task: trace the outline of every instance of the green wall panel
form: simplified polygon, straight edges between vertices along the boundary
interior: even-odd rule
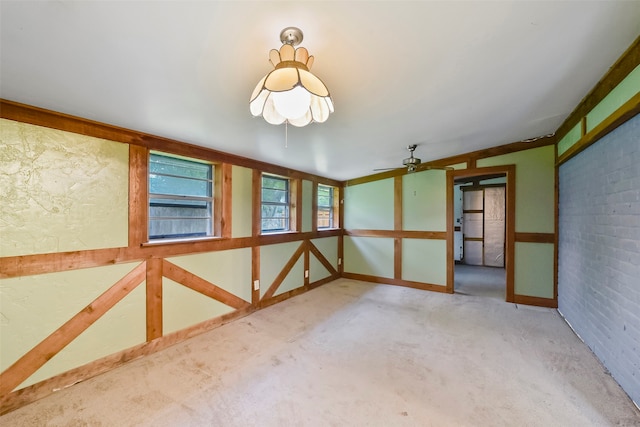
[[[553,233],[555,228],[554,193],[555,185],[554,146],[548,146],[542,147],[479,160],[476,166],[481,167],[516,164],[516,219],[515,224],[516,232],[526,232]]]
[[[344,217],[346,229],[367,229],[392,230],[394,226],[394,184],[393,179],[387,179],[351,186],[345,187],[344,207],[345,213]]]
[[[294,266],[278,288],[274,294],[274,296],[290,291],[303,286],[304,284],[304,256],[301,256],[295,264]]]
[[[312,217],[313,209],[312,207],[313,185],[312,181],[302,180],[302,232],[308,232],[312,230]]]
[[[291,242],[287,243],[264,246],[260,247],[260,295],[263,296],[288,261],[301,244],[301,242]],[[303,272],[304,263],[300,269],[298,263],[296,263],[296,267],[292,269],[287,277],[281,286],[289,289],[293,289],[304,285],[304,270]],[[303,260],[303,254],[298,261]]]
[[[320,238],[311,240],[311,241],[325,257],[329,261],[333,267],[337,270],[338,266],[337,262],[338,256],[338,237],[334,237]]]
[[[579,123],[569,130],[569,131],[558,143],[558,156],[562,155],[565,152],[570,148],[578,141],[580,140],[581,136],[581,124]]]
[[[136,267],[138,262],[100,267],[5,279],[0,280],[0,311],[2,319],[0,323],[0,371],[6,369],[36,345],[74,316],[119,280]],[[112,309],[21,385],[23,387],[45,379],[94,360],[144,342],[146,338],[145,287],[143,282]]]
[[[355,237],[345,236],[344,241],[344,271],[351,273],[393,278],[394,274],[394,240],[390,238],[381,238]]]
[[[516,294],[546,298],[553,298],[554,280],[554,244],[516,242],[515,249],[515,283],[514,290]]]
[[[252,235],[252,169],[236,166],[232,166],[232,237],[247,237]]]
[[[402,239],[402,279],[406,280],[439,285],[446,286],[447,263],[446,254],[446,240],[409,239]]]
[[[431,170],[408,174],[403,176],[403,188],[402,192],[403,210],[403,230],[410,230],[435,231],[446,231],[446,172],[442,170]],[[392,204],[392,200],[388,203]]]
[[[252,264],[250,248],[230,250],[197,254],[168,258],[169,261],[229,292],[249,302],[251,301],[251,268]]]
[[[330,237],[326,238],[315,239],[311,241],[331,264],[337,271],[338,245],[338,237]],[[318,261],[313,253],[310,253],[310,281],[311,283],[327,277],[332,274]]]
[[[166,334],[174,332],[233,311],[234,309],[218,301],[175,282],[165,277],[163,280],[163,333]]]

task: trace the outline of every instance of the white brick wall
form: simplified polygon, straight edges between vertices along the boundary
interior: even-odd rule
[[[640,405],[640,114],[559,167],[559,222],[558,297],[559,310],[633,400]]]

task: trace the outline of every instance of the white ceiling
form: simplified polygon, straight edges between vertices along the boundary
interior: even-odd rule
[[[400,166],[408,145],[417,143],[416,156],[427,161],[552,133],[640,33],[640,1],[439,1],[250,1],[0,1],[0,97],[7,99],[203,146],[341,180],[372,174],[374,168]],[[285,126],[273,126],[249,114],[248,101],[255,84],[270,70],[268,50],[280,47],[279,32],[287,26],[297,26],[304,31],[303,45],[316,58],[312,71],[328,85],[336,110],[326,123],[288,129],[288,148],[285,148]]]

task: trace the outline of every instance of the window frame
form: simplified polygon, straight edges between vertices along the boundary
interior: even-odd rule
[[[295,186],[293,180],[287,177],[268,173],[261,173],[260,178],[260,184],[259,229],[261,234],[270,234],[287,233],[295,231],[296,225],[295,223],[296,219],[295,207],[293,202],[294,196],[293,192]],[[264,228],[264,220],[265,222],[264,209],[265,206],[280,206],[284,207],[287,214],[283,219],[285,219],[285,226],[282,228]],[[284,192],[286,199],[284,202],[264,201],[264,189]],[[265,188],[265,178],[270,179],[274,179],[285,183],[285,189],[269,187]],[[273,216],[265,218],[276,220],[281,217]]]
[[[191,241],[214,238],[218,237],[219,233],[220,198],[219,193],[219,187],[220,169],[217,164],[209,161],[150,149],[148,156],[147,183],[147,199],[146,208],[147,212],[146,231],[148,243],[179,242]],[[152,200],[162,200],[162,199],[178,201],[195,201],[205,202],[207,213],[205,217],[193,219],[208,219],[207,229],[204,233],[151,235],[151,224],[154,219],[164,217],[152,217],[151,210],[153,204]],[[172,178],[185,179],[204,182],[208,182],[208,196],[199,196],[180,194],[158,193],[152,193],[151,186],[151,175],[159,175]],[[152,166],[154,156],[207,165],[209,169],[207,178],[198,178],[175,174],[152,171]],[[178,203],[173,206],[188,207],[189,205],[182,206]],[[187,220],[192,217],[181,218]],[[174,218],[170,216],[164,219]]]
[[[318,231],[331,230],[340,228],[339,205],[339,188],[334,186],[318,183],[316,190],[316,201],[315,199],[316,210],[315,214],[316,220],[316,227]],[[320,187],[322,187],[330,189],[330,203],[327,205],[321,205],[319,201],[320,195]],[[320,226],[320,211],[329,211],[329,226]]]

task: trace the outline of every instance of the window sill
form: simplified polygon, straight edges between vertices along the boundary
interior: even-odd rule
[[[145,242],[140,244],[143,247],[149,247],[165,245],[195,243],[211,241],[216,241],[224,239],[218,236],[207,236],[205,237],[201,237],[182,239],[162,239]]]
[[[287,230],[285,231],[261,231],[260,235],[265,236],[274,235],[293,234],[297,234],[301,233],[299,231]]]

